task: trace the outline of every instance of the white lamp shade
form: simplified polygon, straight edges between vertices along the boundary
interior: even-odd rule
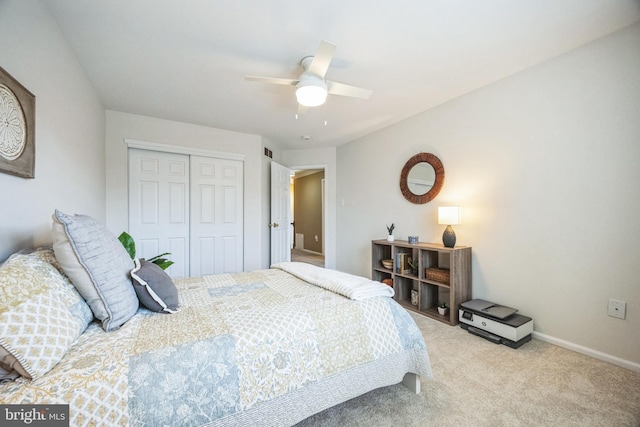
[[[313,107],[321,105],[325,103],[327,95],[327,87],[323,80],[316,77],[311,76],[300,80],[297,85],[296,96],[298,103],[304,106]]]
[[[457,225],[461,224],[461,207],[438,207],[438,223],[444,225]]]

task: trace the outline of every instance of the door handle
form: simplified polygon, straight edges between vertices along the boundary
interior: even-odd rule
[[[280,226],[278,225],[280,224],[276,223],[271,224],[270,222],[269,227],[271,227],[276,228]]]

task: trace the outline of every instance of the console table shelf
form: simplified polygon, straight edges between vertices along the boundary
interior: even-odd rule
[[[461,303],[471,300],[471,247],[460,246],[453,248],[446,248],[442,244],[426,243],[410,244],[406,241],[372,240],[372,279],[379,281],[387,279],[392,279],[395,292],[394,299],[407,309],[435,319],[451,325],[458,325],[458,311]],[[398,265],[402,258],[406,259],[417,260],[417,271],[411,271]],[[437,306],[444,302],[449,308],[448,313],[444,315],[439,314]],[[393,269],[388,269],[383,266],[382,260],[393,260]],[[414,297],[412,303],[412,291],[414,291]]]

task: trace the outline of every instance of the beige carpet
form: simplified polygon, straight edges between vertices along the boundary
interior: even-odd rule
[[[535,339],[516,350],[475,337],[459,327],[452,327],[416,314],[412,314],[423,333],[429,352],[435,377],[431,380],[422,380],[422,392],[418,395],[412,393],[401,384],[376,390],[315,415],[298,424],[299,427],[316,426],[364,426],[368,427],[405,426],[560,426],[580,426],[633,427],[640,426],[640,373],[624,369]]]

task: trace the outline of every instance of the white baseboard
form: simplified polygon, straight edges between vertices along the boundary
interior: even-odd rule
[[[633,371],[640,372],[640,364],[613,356],[590,348],[579,345],[563,340],[538,332],[534,331],[532,335],[533,338],[570,350],[589,356],[593,358],[607,362]]]

